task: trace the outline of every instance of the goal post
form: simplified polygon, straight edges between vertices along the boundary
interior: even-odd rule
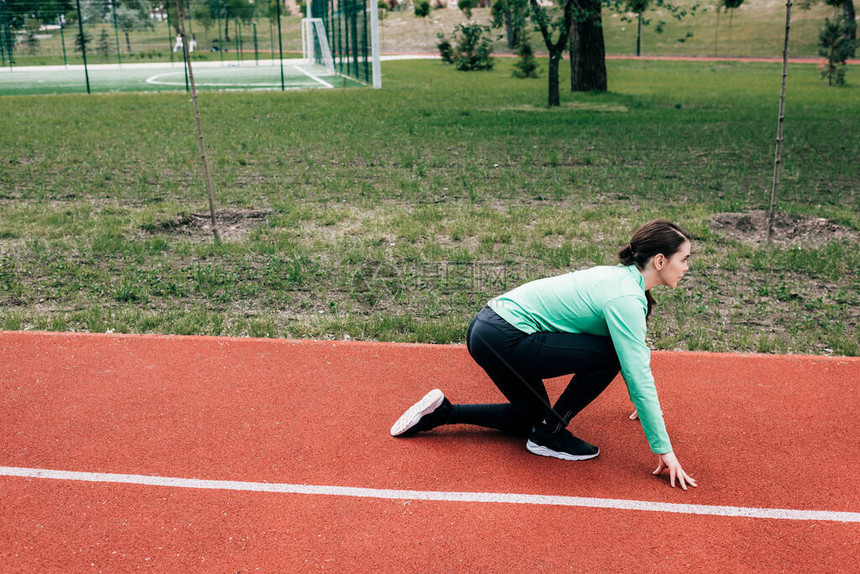
[[[306,62],[323,66],[337,74],[343,75],[375,88],[381,87],[381,78],[379,60],[380,56],[377,0],[308,0],[306,17],[302,21],[302,38],[303,56]],[[332,68],[329,69],[329,58]]]
[[[302,36],[303,58],[307,65],[319,65],[324,67],[328,75],[335,75],[335,70],[334,61],[322,18],[304,18],[302,21]]]

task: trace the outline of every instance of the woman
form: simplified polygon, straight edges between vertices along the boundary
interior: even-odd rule
[[[405,412],[393,425],[391,435],[405,437],[446,424],[472,424],[528,438],[526,448],[535,454],[569,460],[585,460],[598,456],[600,449],[572,435],[566,428],[576,414],[593,401],[620,371],[628,387],[628,391],[639,418],[650,447],[659,459],[655,475],[668,468],[673,489],[677,480],[685,491],[688,485],[697,486],[695,480],[685,473],[673,451],[664,423],[650,365],[650,351],[646,343],[646,322],[654,303],[649,290],[662,284],[674,289],[687,270],[691,247],[690,235],[678,225],[664,220],[653,220],[641,226],[619,253],[619,266],[601,266],[528,283],[491,300],[472,321],[467,332],[467,350],[510,402],[500,404],[478,405],[454,405],[436,388]],[[555,404],[551,407],[543,379],[576,373]]]

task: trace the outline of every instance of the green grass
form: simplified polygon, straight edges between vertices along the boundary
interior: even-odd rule
[[[780,0],[763,0],[745,3],[731,16],[731,34],[728,14],[720,13],[719,27],[714,3],[695,0],[679,0],[675,3],[692,13],[679,22],[661,10],[650,10],[644,14],[649,24],[643,27],[642,51],[645,56],[720,56],[781,57],[785,27],[785,3]],[[380,43],[383,53],[420,52],[437,54],[437,33],[448,34],[466,19],[459,10],[433,10],[428,18],[421,19],[406,11],[384,12],[380,24]],[[171,53],[175,35],[165,21],[148,30],[129,32],[132,53],[128,52],[124,34],[119,33],[120,59],[126,63],[180,60],[182,55]],[[81,55],[74,51],[74,38],[78,28],[69,26],[62,37],[59,30],[45,30],[40,33],[51,37],[40,41],[34,52],[25,46],[15,52],[16,66],[82,63]],[[192,21],[190,27],[197,37],[198,49],[192,55],[195,60],[254,60],[253,26],[244,23],[241,30],[242,42],[240,56],[234,22],[230,24],[231,43],[224,42],[226,52],[210,53],[209,48],[219,44],[218,28],[213,25],[207,30],[198,22]],[[794,7],[790,52],[793,57],[818,58],[818,33],[826,17],[833,17],[834,9],[819,5],[808,9]],[[604,7],[603,20],[606,49],[609,54],[636,54],[636,24],[632,14],[617,13]],[[90,24],[85,30],[93,39],[88,50],[90,64],[117,63],[115,30],[111,24]],[[266,58],[277,51],[277,27],[266,18],[257,18],[257,57]],[[282,49],[291,54],[301,53],[300,16],[282,17]],[[96,51],[96,44],[103,28],[108,33],[110,52],[107,58]],[[476,9],[472,19],[486,24],[491,18],[490,9]],[[535,28],[531,32],[532,44],[538,52],[546,51],[539,33]],[[494,43],[495,53],[510,53],[503,38]],[[694,15],[692,6],[698,6]],[[63,58],[63,41],[66,53]]]
[[[728,351],[858,354],[860,255],[857,244],[835,241],[814,248],[751,247],[717,234],[706,222],[712,213],[766,209],[769,197],[780,77],[780,65],[610,61],[610,93],[575,95],[564,90],[561,109],[546,109],[546,80],[514,80],[507,60],[491,73],[462,74],[434,61],[384,63],[384,90],[343,90],[308,93],[205,93],[200,102],[218,208],[235,213],[263,211],[240,232],[222,224],[227,240],[216,246],[192,214],[208,211],[192,112],[185,94],[6,97],[0,103],[0,265],[0,329],[137,332],[438,342],[462,341],[469,319],[489,298],[528,279],[615,260],[614,255],[637,225],[655,216],[677,219],[694,233],[696,248],[691,274],[676,291],[660,290],[650,335],[656,348]],[[857,87],[827,88],[813,65],[797,65],[790,70],[780,207],[784,212],[828,219],[860,231],[860,175],[853,160],[860,149],[860,99]]]

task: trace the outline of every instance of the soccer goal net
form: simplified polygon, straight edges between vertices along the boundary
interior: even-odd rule
[[[333,75],[335,72],[334,60],[332,55],[325,28],[323,19],[319,18],[306,18],[302,20],[302,36],[303,58],[308,65],[315,65],[324,67],[327,74]]]
[[[302,32],[304,57],[307,63],[320,65],[333,72],[376,87],[380,85],[379,72],[378,7],[376,0],[308,0],[308,17],[303,19]]]

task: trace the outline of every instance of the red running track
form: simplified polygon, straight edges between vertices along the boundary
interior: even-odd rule
[[[684,492],[649,474],[656,464],[637,422],[626,419],[631,409],[621,379],[574,420],[575,433],[601,447],[600,458],[574,464],[528,454],[522,441],[471,427],[450,427],[408,439],[391,439],[388,428],[402,411],[431,387],[441,387],[454,402],[496,402],[501,397],[461,346],[445,346],[182,337],[0,332],[0,544],[0,571],[9,572],[131,571],[140,568],[174,572],[449,571],[516,572],[539,570],[594,571],[858,571],[856,557],[860,552],[860,444],[856,419],[860,359],[655,352],[653,365],[669,430],[678,457],[701,486]],[[132,475],[131,482],[149,477],[373,489],[365,496],[195,488],[8,475],[10,468]],[[397,493],[386,499],[378,489],[421,491],[444,497],[450,492],[542,495],[611,502],[609,509],[565,504],[422,500],[420,494]],[[714,507],[823,512],[810,520],[666,512],[665,503],[690,504],[709,513]],[[651,502],[652,510],[629,510],[625,501]],[[560,393],[564,380],[550,381],[551,394]]]

